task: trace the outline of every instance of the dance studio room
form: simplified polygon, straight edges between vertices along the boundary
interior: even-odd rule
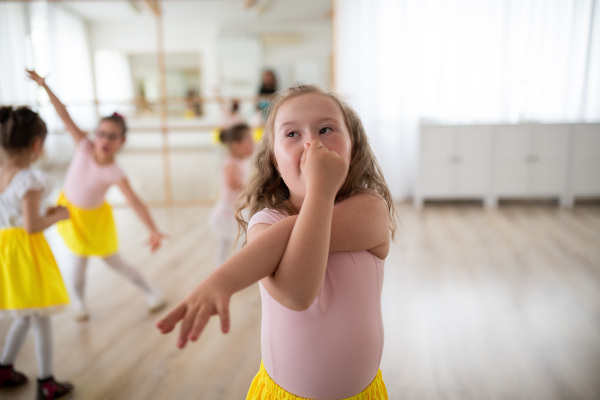
[[[596,400],[600,398],[600,3],[591,0],[0,0],[0,399],[165,400],[295,400]]]

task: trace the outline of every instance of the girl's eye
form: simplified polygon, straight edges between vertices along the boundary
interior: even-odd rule
[[[328,127],[326,127],[322,128],[319,132],[320,134],[324,134],[329,132],[333,130],[332,129]]]
[[[296,137],[300,135],[296,132],[295,131],[291,131],[286,133],[286,137]]]

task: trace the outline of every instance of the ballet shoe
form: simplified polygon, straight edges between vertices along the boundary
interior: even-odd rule
[[[28,378],[22,373],[15,370],[12,365],[0,365],[0,388],[12,388],[20,386],[25,384],[28,382]]]
[[[43,379],[38,379],[37,391],[37,395],[36,400],[51,400],[58,399],[69,394],[74,391],[74,386],[67,382],[59,382],[55,380],[53,376]]]

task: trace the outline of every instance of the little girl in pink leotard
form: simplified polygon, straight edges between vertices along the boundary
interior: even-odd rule
[[[263,137],[254,160],[253,175],[245,190],[238,211],[238,220],[247,231],[247,246],[233,256],[203,282],[157,325],[164,334],[171,331],[182,320],[178,343],[179,348],[197,339],[211,315],[220,314],[222,332],[229,332],[229,299],[232,294],[259,280],[262,303],[262,363],[250,386],[247,399],[318,399],[382,400],[388,398],[379,366],[383,350],[383,324],[381,312],[381,297],[384,263],[396,225],[392,199],[358,116],[348,105],[317,87],[310,85],[292,88],[275,95]],[[251,217],[248,226],[241,219],[241,210],[245,208]]]

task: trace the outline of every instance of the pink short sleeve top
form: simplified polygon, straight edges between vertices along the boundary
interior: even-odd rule
[[[373,380],[378,372],[383,350],[384,335],[381,308],[381,294],[383,279],[384,262],[367,250],[352,252],[334,252],[329,254],[324,283],[316,299],[308,309],[303,311],[294,311],[285,307],[272,298],[263,285],[259,284],[262,304],[261,347],[263,362],[270,377],[285,390],[297,396],[315,399],[337,399],[351,397],[363,391]],[[249,229],[258,224],[273,224],[287,216],[283,213],[269,209],[265,209],[251,217]]]
[[[85,138],[78,142],[75,153],[67,171],[64,184],[64,192],[66,197],[71,203],[77,207],[87,209],[96,208],[103,204],[105,193],[112,184],[117,183],[123,179],[125,175],[121,169],[116,163],[112,163],[101,165],[96,162],[94,156],[94,145],[89,139]]]

